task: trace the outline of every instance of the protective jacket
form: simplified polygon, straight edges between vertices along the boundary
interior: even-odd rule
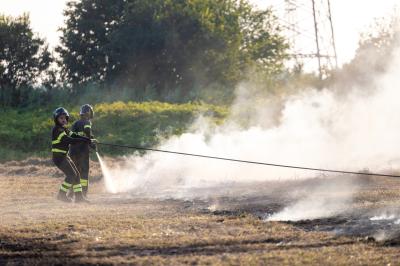
[[[91,129],[92,125],[90,120],[82,119],[73,123],[71,130],[76,134],[82,137],[85,137],[91,139],[93,138]],[[85,155],[89,156],[89,143],[81,142],[79,143],[75,143],[70,146],[70,155],[72,156],[81,155],[85,154]]]
[[[69,150],[69,145],[71,144],[84,143],[90,143],[90,138],[87,138],[74,133],[67,129],[59,125],[57,125],[53,127],[52,132],[52,149],[53,157],[62,157],[67,155]]]

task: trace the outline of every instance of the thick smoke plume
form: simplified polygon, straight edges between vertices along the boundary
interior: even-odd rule
[[[355,88],[344,93],[326,89],[321,90],[309,89],[283,99],[268,99],[258,98],[249,85],[244,84],[237,89],[237,102],[233,105],[231,116],[223,126],[212,126],[203,118],[199,118],[187,133],[171,138],[160,145],[159,149],[273,163],[355,171],[367,169],[374,172],[389,173],[399,169],[400,159],[400,103],[400,74],[395,62],[400,62],[398,52],[386,74],[376,77],[374,91]],[[215,193],[223,191],[232,196],[227,188],[234,185],[256,182],[282,182],[320,177],[322,173],[289,169],[260,166],[181,156],[151,152],[143,156],[135,155],[129,156],[118,166],[109,170],[108,174],[112,181],[108,186],[109,192],[132,192],[148,197],[166,197],[177,198],[212,197]],[[327,185],[310,189],[309,193],[269,218],[273,220],[294,220],[329,216],[345,210],[358,186],[351,181],[331,182],[327,181]],[[331,194],[342,193],[339,201],[330,199]],[[329,174],[325,180],[331,180]],[[349,176],[342,176],[344,181]]]

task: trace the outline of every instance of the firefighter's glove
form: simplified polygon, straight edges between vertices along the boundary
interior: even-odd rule
[[[97,145],[95,145],[99,142],[95,139],[91,139],[91,141],[89,145],[90,147],[91,148],[95,151],[97,151]]]
[[[89,147],[93,149],[95,151],[97,151],[97,145],[96,144],[92,142],[92,143],[89,144]]]

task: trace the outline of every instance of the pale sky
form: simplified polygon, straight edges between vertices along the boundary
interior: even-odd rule
[[[360,33],[365,31],[373,22],[375,18],[389,17],[396,13],[395,10],[399,7],[399,0],[330,0],[337,49],[339,63],[347,62],[352,59],[358,44]],[[261,8],[265,8],[271,6],[278,11],[282,11],[284,8],[284,0],[249,0]],[[292,2],[296,2],[303,6],[305,6],[311,10],[311,0],[291,0]],[[325,0],[317,0],[314,2],[328,2]]]
[[[345,62],[350,60],[354,54],[359,38],[359,34],[369,26],[373,21],[377,17],[389,16],[393,14],[398,0],[331,0],[338,54],[340,62]],[[56,30],[63,25],[64,21],[62,14],[63,9],[67,0],[0,0],[0,13],[14,16],[22,14],[24,12],[29,12],[31,17],[32,26],[35,32],[39,33],[40,36],[47,39],[51,46],[55,46],[58,42],[59,34]],[[283,6],[284,0],[249,0],[261,8],[271,6],[278,10],[283,10]],[[300,4],[309,6],[311,1],[309,0],[296,0]]]

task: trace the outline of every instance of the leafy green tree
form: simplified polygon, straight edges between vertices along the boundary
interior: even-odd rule
[[[52,59],[44,40],[34,35],[30,26],[29,16],[25,14],[16,18],[0,15],[0,101],[2,106],[18,106],[24,102],[25,98],[34,85],[38,83],[51,63]]]
[[[62,59],[59,63],[61,67],[61,75],[71,85],[78,85],[90,82],[101,83],[108,79],[108,75],[111,71],[110,66],[114,64],[110,60],[109,47],[111,34],[115,29],[121,18],[122,13],[125,0],[89,0],[87,1],[69,1],[63,15],[67,18],[65,27],[61,29],[63,34],[61,38],[61,46],[57,47],[56,50]]]
[[[94,82],[113,88],[117,87],[144,88],[150,86],[155,88],[158,95],[165,95],[176,90],[182,91],[181,98],[185,98],[194,89],[203,88],[213,85],[231,88],[240,80],[244,78],[249,67],[264,71],[265,75],[273,75],[282,69],[287,47],[274,16],[270,10],[264,11],[255,11],[247,1],[225,0],[90,0],[70,1],[66,10],[67,25],[62,30],[61,46],[56,50],[60,53],[63,78],[74,86]]]

